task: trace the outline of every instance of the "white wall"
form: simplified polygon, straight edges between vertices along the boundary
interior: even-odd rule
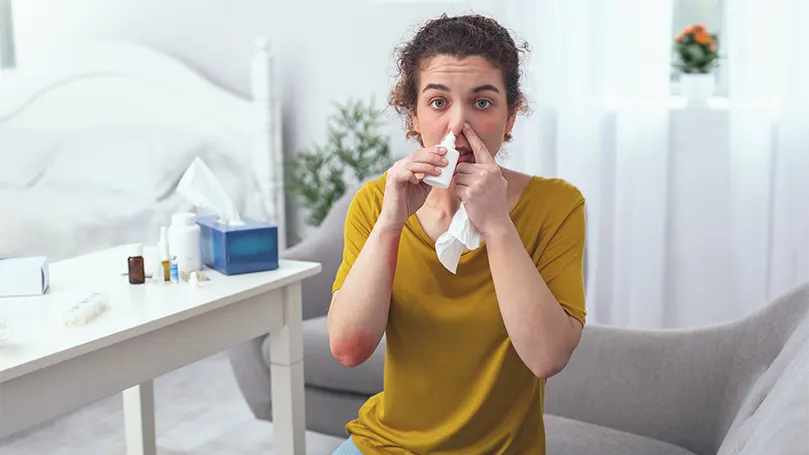
[[[19,65],[24,65],[25,58],[40,47],[57,41],[83,39],[111,39],[132,41],[149,45],[180,59],[216,83],[245,96],[249,94],[249,66],[254,38],[261,35],[270,36],[278,59],[277,64],[283,95],[284,145],[287,150],[298,150],[325,139],[327,117],[333,112],[333,102],[344,102],[353,97],[368,100],[372,95],[382,107],[392,83],[391,75],[394,70],[393,50],[419,22],[445,12],[449,14],[470,11],[487,14],[497,14],[495,0],[416,2],[385,0],[298,0],[238,0],[12,0]],[[391,109],[389,129],[394,154],[401,155],[411,151],[414,144],[405,142],[401,123]]]

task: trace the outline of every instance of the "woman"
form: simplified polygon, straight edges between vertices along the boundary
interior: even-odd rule
[[[346,429],[351,436],[334,454],[544,454],[543,396],[545,380],[563,369],[578,343],[585,320],[583,253],[585,238],[584,200],[578,189],[561,180],[535,177],[497,166],[494,157],[510,134],[518,112],[525,108],[520,86],[519,50],[507,31],[492,19],[474,15],[430,20],[401,50],[399,60],[400,79],[391,96],[391,104],[405,116],[408,136],[416,138],[423,147],[395,164],[382,177],[363,186],[353,199],[346,219],[344,259],[337,274],[327,323],[332,354],[349,368],[365,362],[386,333],[384,392],[370,398]],[[446,230],[461,203],[484,240],[480,248],[464,252],[454,275],[438,261],[434,241]],[[451,131],[457,136],[456,149],[462,153],[451,188],[432,188],[420,179],[446,164],[439,142]]]

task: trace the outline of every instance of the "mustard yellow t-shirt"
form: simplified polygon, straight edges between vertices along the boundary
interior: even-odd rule
[[[406,223],[401,236],[386,334],[384,391],[370,398],[362,407],[357,418],[347,424],[346,429],[362,454],[454,454],[477,455],[512,454],[545,454],[543,414],[545,381],[534,376],[521,360],[512,345],[500,313],[485,247],[463,253],[455,275],[445,269],[437,257],[433,244],[414,214]],[[585,241],[584,198],[575,187],[560,179],[532,177],[511,213],[511,218],[534,264],[564,310],[584,324],[586,315],[583,276],[583,253]],[[335,291],[340,288],[381,212],[385,183],[385,176],[364,185],[354,197],[347,214],[343,260],[333,286]]]

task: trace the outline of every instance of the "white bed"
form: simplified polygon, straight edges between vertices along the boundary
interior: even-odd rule
[[[74,43],[46,51],[13,72],[0,76],[0,258],[44,253],[51,261],[129,242],[155,243],[161,226],[169,223],[172,212],[197,210],[173,189],[195,156],[201,157],[220,179],[242,215],[279,225],[280,248],[285,247],[284,196],[279,111],[273,88],[273,65],[267,41],[258,39],[251,71],[253,99],[244,99],[215,86],[179,62],[152,49],[128,43]]]

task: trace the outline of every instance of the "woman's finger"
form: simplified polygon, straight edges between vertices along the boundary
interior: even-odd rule
[[[453,190],[454,194],[462,201],[464,201],[468,200],[468,195],[469,187],[464,185],[458,185],[457,182]]]
[[[459,163],[456,167],[456,174],[475,174],[480,170],[479,166],[474,163],[469,163],[463,162],[465,163]]]
[[[467,174],[458,174],[454,177],[455,185],[458,186],[469,186],[473,183],[475,179],[474,179],[473,175]]]
[[[411,162],[424,163],[428,163],[437,166],[446,166],[448,163],[447,159],[444,157],[445,151],[439,150],[439,147],[429,147],[431,148],[422,149],[413,154],[410,160]]]
[[[419,173],[432,175],[437,176],[441,174],[440,168],[434,165],[429,163],[419,162],[410,162],[407,166],[407,170],[413,173]]]
[[[388,178],[397,182],[405,183],[403,182],[418,183],[426,174],[439,176],[441,172],[437,167],[427,163],[415,163],[411,161],[404,161],[397,164],[388,174]]]
[[[496,163],[493,157],[484,144],[476,134],[472,128],[468,123],[465,123],[463,127],[463,134],[469,142],[474,154],[476,162],[482,164],[494,164]]]
[[[435,153],[434,154],[442,155],[446,154],[446,148],[442,146],[438,145],[426,147],[416,150],[411,154],[411,158],[427,154]]]

